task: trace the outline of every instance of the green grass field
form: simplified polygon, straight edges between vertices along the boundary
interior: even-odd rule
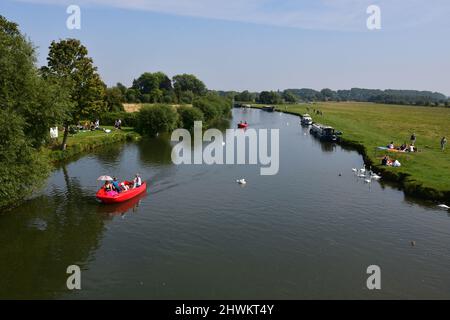
[[[134,132],[133,128],[123,127],[122,130],[117,130],[110,126],[104,126],[103,128],[112,130],[109,134],[101,130],[91,131],[81,131],[75,134],[69,134],[67,142],[67,149],[64,151],[58,150],[63,138],[61,133],[57,141],[53,145],[52,150],[48,150],[48,155],[51,162],[57,162],[66,160],[80,153],[90,151],[100,146],[119,142],[135,140],[139,138],[138,134]]]
[[[363,145],[366,149],[366,154],[375,165],[380,163],[380,157],[384,156],[385,152],[376,149],[377,146],[385,146],[393,141],[396,146],[405,142],[409,145],[411,133],[415,133],[417,137],[416,145],[419,152],[408,154],[388,153],[392,158],[397,159],[403,164],[401,168],[387,168],[388,171],[409,175],[404,183],[423,187],[450,193],[450,141],[443,152],[440,147],[440,141],[443,136],[450,140],[450,108],[422,107],[350,102],[327,102],[325,103],[288,105],[277,106],[280,111],[286,111],[300,114],[307,113],[307,106],[314,121],[333,126],[336,130],[343,131],[343,138],[348,141],[352,141]],[[323,116],[313,114],[313,109],[323,111]]]

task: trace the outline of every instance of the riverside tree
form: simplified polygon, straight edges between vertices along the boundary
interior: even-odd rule
[[[192,103],[194,97],[205,95],[207,93],[207,89],[204,83],[200,80],[194,75],[190,74],[180,74],[182,75],[177,75],[173,77],[173,87],[179,103]]]
[[[17,24],[0,15],[0,156],[0,209],[16,203],[36,190],[47,175],[49,167],[46,160],[39,152],[39,148],[49,137],[49,127],[53,126],[63,118],[67,109],[70,105],[67,93],[63,88],[59,88],[57,83],[47,81],[41,77],[35,64],[35,51],[33,45],[21,34]]]
[[[52,41],[47,59],[48,65],[41,69],[46,78],[55,80],[68,90],[73,104],[67,114],[67,118],[64,122],[64,135],[61,147],[64,150],[66,146],[68,135],[70,125],[78,123],[81,119],[86,118],[95,117],[107,110],[107,104],[105,100],[105,93],[106,87],[97,72],[97,68],[93,64],[93,60],[89,57],[87,48],[77,39],[66,39],[58,42]]]

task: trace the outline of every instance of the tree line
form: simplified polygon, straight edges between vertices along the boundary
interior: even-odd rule
[[[450,106],[450,98],[438,92],[411,90],[397,90],[389,89],[385,90],[371,89],[353,88],[349,90],[338,90],[336,91],[326,88],[319,91],[307,88],[300,89],[287,89],[283,91],[273,91],[251,92],[246,90],[241,92],[227,91],[221,91],[220,95],[231,97],[236,101],[269,104],[308,102],[323,101],[347,101],[368,102],[390,104],[408,105],[429,106]]]

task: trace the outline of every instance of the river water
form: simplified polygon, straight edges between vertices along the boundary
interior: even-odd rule
[[[171,144],[166,136],[128,144],[104,147],[92,154],[83,156],[55,170],[43,191],[16,209],[0,214],[0,298],[41,298],[74,299],[87,298],[196,299],[347,299],[450,298],[450,218],[447,212],[409,200],[402,192],[381,182],[366,183],[350,170],[363,167],[362,158],[357,152],[317,141],[298,122],[298,118],[291,115],[253,110],[234,109],[230,124],[233,128],[238,120],[247,120],[252,128],[280,128],[280,169],[276,176],[260,176],[260,165],[174,165],[171,161]],[[145,195],[119,206],[107,206],[96,203],[94,195],[98,187],[96,177],[106,174],[127,178],[139,171],[150,187]],[[81,290],[69,291],[66,286],[66,267],[77,264],[81,269]],[[381,269],[381,290],[367,290],[367,268],[375,264]],[[240,177],[248,181],[244,187],[235,183]]]

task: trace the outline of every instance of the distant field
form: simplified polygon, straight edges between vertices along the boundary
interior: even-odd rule
[[[153,104],[143,103],[138,103],[134,104],[128,103],[123,103],[124,108],[126,112],[136,112],[140,110],[144,105],[151,105]],[[182,106],[178,104],[171,105],[177,108],[177,107]],[[190,104],[186,104],[186,106],[193,106]]]
[[[396,146],[404,142],[409,143],[411,134],[416,133],[417,139],[416,144],[419,152],[412,154],[390,154],[392,158],[397,159],[402,163],[402,167],[388,170],[410,174],[409,180],[414,180],[428,187],[443,191],[450,191],[450,108],[404,106],[367,103],[348,102],[326,103],[287,105],[278,106],[279,109],[301,114],[306,113],[308,108],[314,121],[330,125],[343,132],[343,137],[362,144],[366,147],[368,155],[375,163],[379,163],[379,158],[386,154],[381,151],[376,151],[376,146],[385,146],[393,140]],[[440,139],[445,135],[449,141],[444,152],[440,148]],[[313,114],[313,109],[323,111],[323,116]]]

